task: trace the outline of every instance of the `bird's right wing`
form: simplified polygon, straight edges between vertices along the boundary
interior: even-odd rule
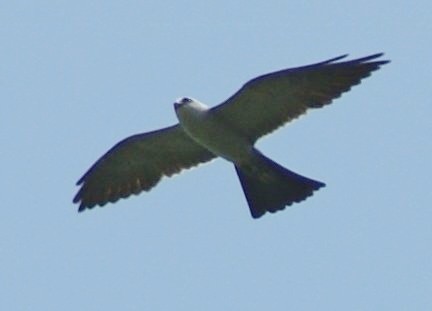
[[[389,61],[376,59],[382,56],[381,53],[349,61],[337,62],[346,56],[346,55],[311,65],[283,70],[260,76],[249,81],[236,93],[220,105],[214,107],[210,110],[217,118],[221,119],[240,132],[252,142],[305,113],[309,108],[319,108],[328,104],[355,85],[359,84],[363,78],[367,77],[373,72]]]
[[[79,211],[98,205],[102,206],[109,202],[115,202],[119,199],[148,190],[155,186],[163,176],[170,176],[184,169],[192,167],[215,158],[215,155],[196,143],[185,133],[179,124],[159,130],[132,136],[121,141],[112,148],[95,163],[76,184],[81,186],[73,200],[74,204],[80,202]]]

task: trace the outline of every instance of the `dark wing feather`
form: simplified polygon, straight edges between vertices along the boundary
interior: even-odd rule
[[[155,186],[163,176],[170,176],[184,169],[192,167],[215,158],[215,155],[194,142],[191,138],[187,136],[178,124],[167,128],[147,133],[135,135],[125,139],[114,146],[91,167],[77,183],[77,185],[82,185],[73,200],[74,204],[80,202],[79,211],[98,205],[102,206],[109,202],[115,202],[119,199],[148,190]]]
[[[283,70],[258,77],[249,81],[236,93],[222,104],[211,109],[216,116],[222,119],[254,142],[260,137],[271,132],[277,128],[303,114],[310,108],[319,108],[330,103],[353,86],[359,84],[362,79],[368,76],[382,65],[389,61],[374,60],[384,54],[376,54],[367,57],[343,62],[335,62],[348,55],[338,57],[319,63],[307,66]]]

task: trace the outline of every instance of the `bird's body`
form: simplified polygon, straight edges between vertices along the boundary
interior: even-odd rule
[[[194,99],[188,98],[181,98],[175,105],[175,109],[178,120],[183,129],[194,141],[203,146],[214,154],[227,160],[234,163],[241,163],[251,152],[252,146],[242,134],[229,126],[223,119],[218,117],[211,113],[210,108]]]
[[[320,108],[341,95],[388,61],[374,60],[383,54],[377,54],[347,62],[338,62],[343,56],[312,65],[279,71],[252,79],[237,92],[220,105],[210,108],[196,100],[185,97],[178,100],[174,105],[179,124],[152,132],[132,136],[118,143],[96,162],[77,183],[82,186],[73,201],[80,204],[79,211],[110,202],[149,190],[156,185],[163,176],[170,176],[182,170],[220,157],[233,163],[249,206],[252,217],[257,218],[268,212],[276,212],[295,202],[299,202],[312,195],[314,191],[324,186],[324,183],[301,176],[285,168],[263,155],[254,145],[259,138],[303,114],[310,108]]]
[[[252,216],[256,218],[261,216],[267,211],[274,212],[283,208],[287,205],[300,201],[311,195],[313,191],[323,187],[323,183],[309,179],[289,171],[266,157],[259,152],[241,131],[232,126],[223,118],[214,113],[205,105],[191,98],[182,98],[175,103],[175,109],[179,123],[185,132],[198,144],[218,156],[233,163],[237,173],[250,208]]]

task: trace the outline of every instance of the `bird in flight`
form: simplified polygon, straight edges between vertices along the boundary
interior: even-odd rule
[[[255,146],[258,139],[305,113],[311,108],[320,108],[328,104],[389,61],[377,59],[384,55],[380,53],[357,59],[346,61],[340,61],[348,55],[341,56],[311,65],[282,70],[257,77],[249,81],[222,104],[211,108],[192,98],[184,97],[174,102],[174,108],[179,122],[174,125],[150,132],[131,136],[119,142],[104,155],[78,180],[77,185],[81,187],[72,201],[79,204],[78,212],[107,204],[153,188],[163,176],[170,176],[184,170],[219,157],[233,163],[253,218],[259,218],[267,212],[274,213],[294,203],[304,200],[326,184],[297,174],[283,167],[261,153]]]

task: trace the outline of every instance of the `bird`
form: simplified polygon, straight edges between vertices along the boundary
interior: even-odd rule
[[[181,97],[174,102],[174,109],[179,123],[158,130],[130,136],[119,142],[98,159],[76,183],[80,187],[72,202],[79,204],[79,212],[99,206],[150,190],[164,177],[168,177],[217,158],[221,158],[233,164],[246,199],[252,218],[259,218],[268,212],[274,213],[312,196],[315,191],[325,186],[323,182],[305,177],[286,168],[267,157],[255,146],[259,138],[270,133],[302,115],[311,109],[320,108],[327,105],[377,70],[390,60],[381,60],[383,52],[351,60],[345,60],[347,54],[309,65],[281,70],[259,76],[248,81],[233,95],[217,106],[210,107],[191,97]]]

